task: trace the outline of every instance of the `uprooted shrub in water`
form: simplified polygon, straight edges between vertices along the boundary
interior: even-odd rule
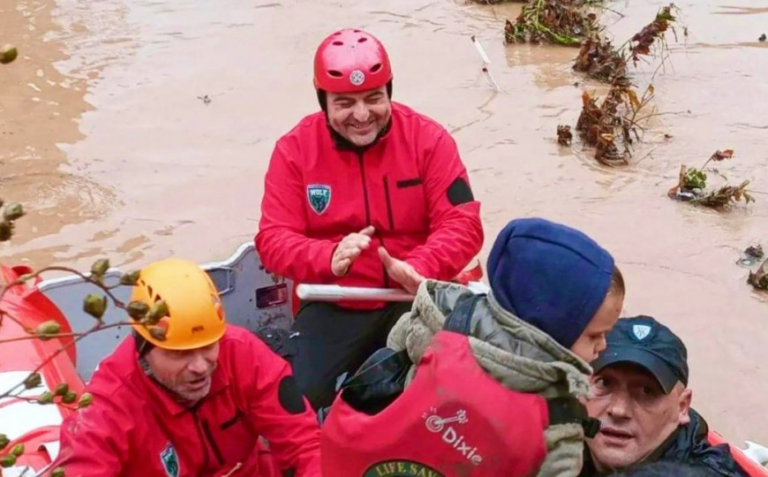
[[[708,163],[712,161],[718,162],[733,158],[733,150],[728,149],[714,152],[700,169],[686,167],[683,163],[678,178],[678,184],[667,192],[670,198],[717,209],[729,206],[736,202],[743,200],[747,204],[755,200],[746,188],[751,181],[745,180],[738,186],[724,185],[717,189],[706,191],[708,176],[704,170]]]
[[[654,89],[651,84],[640,99],[636,93],[629,84],[616,84],[611,87],[599,105],[597,96],[586,91],[582,93],[582,109],[575,128],[584,144],[595,148],[595,159],[606,165],[628,164],[628,160],[631,156],[631,147],[635,141],[640,141],[640,131],[644,130],[640,123],[651,116],[639,117],[640,111],[649,103],[653,96]],[[558,137],[560,132],[562,126],[558,126]]]
[[[644,56],[650,55],[653,44],[658,41],[664,46],[664,33],[670,29],[675,30],[671,25],[676,19],[673,14],[677,9],[673,3],[659,10],[653,21],[646,26],[618,49],[596,27],[581,43],[581,47],[574,64],[574,70],[586,73],[590,77],[609,83],[610,88],[601,103],[593,93],[586,92],[582,93],[582,109],[575,128],[581,139],[587,146],[595,148],[595,158],[603,164],[610,165],[628,164],[628,160],[632,155],[632,146],[641,140],[642,123],[656,114],[641,115],[640,111],[644,109],[652,99],[655,87],[651,83],[640,98],[628,74],[629,63],[637,64]],[[567,146],[567,142],[558,140],[560,144]],[[560,137],[560,125],[557,136]]]
[[[754,272],[750,271],[749,275],[747,279],[747,283],[751,284],[755,289],[762,290],[768,290],[768,259],[762,263],[762,265]]]
[[[652,22],[647,25],[639,32],[618,48],[614,47],[609,39],[602,36],[600,31],[594,32],[581,43],[581,48],[573,66],[574,70],[585,73],[592,78],[609,83],[626,82],[630,60],[636,66],[644,56],[650,56],[652,46],[657,43],[664,49],[666,44],[665,39],[665,33],[670,29],[678,37],[673,25],[677,20],[675,13],[680,10],[672,3],[660,10]],[[687,37],[687,31],[685,27],[683,32]]]
[[[519,15],[514,22],[507,20],[505,26],[505,43],[551,43],[569,46],[579,46],[583,39],[599,29],[596,13],[584,13],[583,8],[591,2],[587,0],[532,0],[529,4],[523,7]]]

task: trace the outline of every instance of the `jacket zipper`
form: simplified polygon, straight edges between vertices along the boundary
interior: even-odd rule
[[[363,152],[358,152],[358,156],[360,167],[362,181],[366,218],[366,224],[370,226],[371,222],[369,200],[367,189],[367,184],[365,174],[363,155]],[[382,263],[382,274],[385,288],[389,288],[389,276],[384,265]],[[381,247],[385,247],[384,241],[377,229],[375,234],[381,243]]]
[[[224,460],[218,447],[217,446],[215,441],[212,435],[208,424],[206,421],[202,421],[203,430],[217,459],[220,466],[224,465]]]
[[[224,465],[224,460],[217,446],[216,445],[209,428],[207,422],[199,420],[195,409],[191,411],[198,431],[199,437],[204,446],[209,445],[217,459],[220,466]],[[204,456],[205,462],[204,466],[207,467],[208,457],[207,458],[208,453],[205,451]]]
[[[365,212],[366,218],[366,225],[370,225],[371,221],[368,196],[364,165],[363,157],[363,153],[358,153],[362,183],[363,192],[364,196]]]
[[[203,446],[206,446],[206,442],[207,440],[201,428],[200,423],[195,410],[191,410],[191,411],[197,432],[198,432],[198,436]],[[208,467],[208,454],[207,450],[203,453],[204,459],[203,467],[206,468]]]
[[[388,177],[384,176],[383,178],[387,211],[390,231],[394,231],[394,224],[393,213],[390,195],[388,181]]]

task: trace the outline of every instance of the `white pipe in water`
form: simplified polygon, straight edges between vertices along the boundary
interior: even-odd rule
[[[495,80],[488,67],[491,61],[480,42],[475,35],[471,35],[471,39],[477,50],[484,64],[482,70],[488,77],[494,87],[499,93],[501,90],[498,84]]]

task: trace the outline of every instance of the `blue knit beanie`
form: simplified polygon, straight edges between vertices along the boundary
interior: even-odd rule
[[[564,347],[570,349],[594,316],[608,293],[614,266],[614,261],[611,255],[593,240],[578,230],[540,218],[524,218],[511,221],[498,235],[490,253],[487,265],[491,290],[495,298],[502,307],[528,323],[548,334]]]

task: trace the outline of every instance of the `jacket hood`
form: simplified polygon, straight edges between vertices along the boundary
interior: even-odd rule
[[[610,254],[584,233],[570,227],[539,218],[525,218],[512,220],[498,235],[490,253],[487,264],[490,286],[497,301],[506,310],[551,336],[564,347],[570,348],[587,326],[600,307],[609,289],[615,261]]]
[[[582,396],[588,393],[587,377],[592,372],[589,364],[560,345],[551,337],[502,308],[491,293],[477,303],[470,321],[470,343],[473,353],[483,368],[502,384],[517,391],[539,393],[548,398],[568,394]],[[446,317],[454,308],[460,297],[474,294],[468,287],[452,283],[427,280],[418,289],[412,310],[400,319],[390,333],[388,346],[396,350],[407,349],[409,357],[413,362],[418,362],[434,335],[442,329]]]

